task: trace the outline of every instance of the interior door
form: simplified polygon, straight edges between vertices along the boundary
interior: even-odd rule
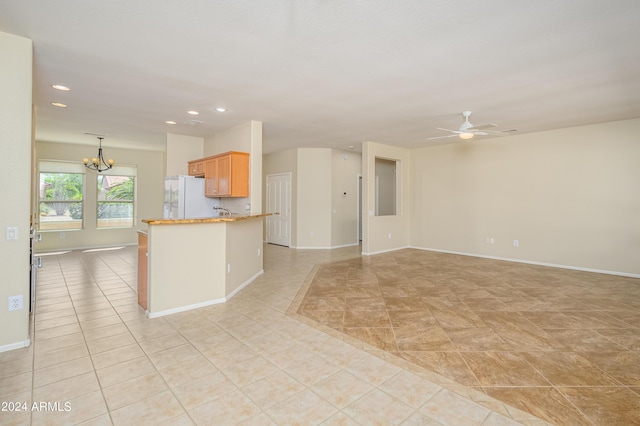
[[[278,213],[267,217],[267,243],[281,245],[289,247],[291,242],[290,240],[291,224],[291,173],[284,173],[280,174],[267,175],[267,213]]]

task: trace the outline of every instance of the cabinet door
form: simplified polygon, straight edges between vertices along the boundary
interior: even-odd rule
[[[188,164],[189,170],[188,174],[191,176],[203,176],[205,172],[204,167],[205,169],[204,161],[198,161],[196,162],[189,162]]]
[[[204,163],[205,173],[205,196],[212,197],[218,197],[218,176],[217,159],[208,160]]]
[[[231,155],[219,157],[217,159],[217,168],[218,196],[227,196],[231,195]]]
[[[230,196],[237,197],[249,197],[249,155],[245,153],[231,153],[231,171],[230,182],[231,180]]]

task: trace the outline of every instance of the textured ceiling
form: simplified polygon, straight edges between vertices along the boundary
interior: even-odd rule
[[[136,0],[85,1],[75,0],[0,0],[0,31],[30,38],[34,43],[36,134],[37,140],[83,143],[96,142],[84,132],[106,134],[105,145],[163,149],[167,133],[207,136],[249,120],[263,121],[265,153],[292,147],[347,147],[367,140],[411,148],[452,141],[456,138],[430,140],[426,138],[445,135],[438,127],[457,129],[462,122],[461,111],[471,110],[473,124],[496,123],[499,129],[515,128],[524,133],[640,117],[640,2],[636,0],[529,1],[515,0],[310,0],[306,1]],[[49,87],[56,83],[71,87],[65,94]],[[66,102],[68,109],[51,107],[52,101]],[[189,108],[202,112],[197,118],[186,115]],[[198,126],[183,125],[192,118],[203,122]],[[226,113],[214,112],[219,105],[229,109]],[[164,123],[165,119],[179,122],[174,127]]]

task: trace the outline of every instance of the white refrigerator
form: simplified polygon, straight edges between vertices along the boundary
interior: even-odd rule
[[[204,179],[190,176],[180,176],[165,177],[164,202],[164,218],[171,219],[200,218],[217,216],[217,212],[214,212],[214,206],[220,206],[220,199],[209,198],[204,196]]]

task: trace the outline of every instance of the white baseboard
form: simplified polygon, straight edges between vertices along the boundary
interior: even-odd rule
[[[390,249],[373,252],[364,252],[363,250],[362,254],[363,256],[367,256],[381,254],[396,251],[409,248],[413,248],[415,247],[407,246],[402,246],[404,247],[399,247]]]
[[[228,298],[220,298],[207,301],[185,306],[174,308],[152,313],[146,310],[147,317],[152,319],[168,315],[195,309],[226,302]]]
[[[151,319],[186,311],[200,308],[208,306],[227,302],[230,299],[241,290],[247,286],[259,276],[263,274],[265,270],[261,270],[246,281],[240,286],[232,292],[225,297],[202,302],[198,303],[175,308],[173,308],[157,312],[153,312],[146,311],[145,313],[147,317]]]
[[[357,243],[353,243],[341,245],[333,246],[311,247],[307,247],[291,246],[289,247],[293,249],[306,250],[329,250],[347,247],[359,246],[359,242]]]
[[[240,286],[226,296],[225,301],[229,300],[230,299],[236,294],[240,291],[247,286],[257,278],[264,273],[264,270],[260,270],[260,271],[255,274],[255,275],[251,277]]]
[[[423,247],[409,246],[407,248],[451,254],[482,258],[512,262],[557,268],[604,274],[636,278],[640,278],[640,274],[636,274],[616,271],[604,270],[567,265],[549,263],[510,258],[483,255],[472,253],[460,252]]]
[[[29,337],[28,339],[27,339],[23,341],[0,346],[0,353],[17,349],[18,349],[31,346],[31,341]]]
[[[293,245],[289,247],[291,248],[301,250],[329,250],[332,248],[329,246],[321,246],[315,247],[317,246],[311,247],[307,246],[303,247],[299,246],[293,246]]]

